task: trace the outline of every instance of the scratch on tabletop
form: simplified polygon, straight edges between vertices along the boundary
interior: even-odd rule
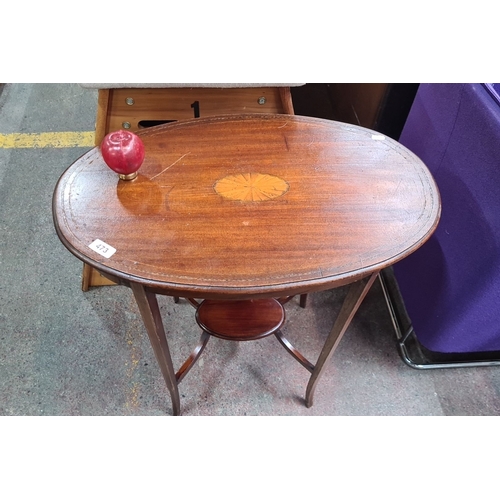
[[[181,160],[186,156],[192,152],[188,152],[179,158],[173,163],[154,176],[149,179],[152,180],[160,175],[173,166]]]

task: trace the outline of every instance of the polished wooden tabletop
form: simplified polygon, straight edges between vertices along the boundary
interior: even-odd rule
[[[440,199],[434,180],[422,161],[399,143],[374,131],[348,124],[307,117],[284,115],[230,115],[172,123],[138,132],[144,143],[146,155],[137,179],[125,182],[105,165],[99,149],[95,148],[76,161],[61,177],[54,193],[53,208],[56,230],[64,245],[80,259],[117,280],[140,283],[159,292],[178,296],[222,299],[289,295],[330,288],[355,281],[400,260],[423,244],[434,231],[440,215]],[[117,250],[110,258],[105,257],[89,247],[97,239]]]

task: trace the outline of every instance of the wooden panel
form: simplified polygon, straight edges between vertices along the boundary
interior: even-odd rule
[[[379,111],[382,107],[389,83],[350,83],[346,84],[334,83],[328,84],[333,114],[336,120],[354,124],[369,128],[373,128],[376,122]]]
[[[105,277],[94,268],[85,263],[84,262],[82,277],[82,290],[87,291],[92,286],[104,286],[117,285],[115,283]]]
[[[129,130],[135,131],[141,128],[139,121],[174,121],[195,118],[195,106],[199,107],[199,116],[204,117],[225,114],[254,113],[280,113],[285,112],[281,103],[280,88],[238,88],[230,89],[208,88],[199,88],[137,89],[114,89],[110,91],[108,131],[117,130],[123,127],[123,122],[129,122],[131,126]],[[127,99],[133,99],[134,105],[127,104]],[[265,104],[259,104],[261,98],[265,99]]]
[[[102,140],[108,132],[109,128],[108,121],[108,115],[110,90],[106,89],[101,89],[98,93],[98,104],[96,121],[95,140],[95,145],[98,146],[101,144]]]

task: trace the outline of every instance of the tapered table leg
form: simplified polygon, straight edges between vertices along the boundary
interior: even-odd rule
[[[135,283],[131,283],[131,287],[133,292],[148,334],[154,352],[171,396],[174,415],[180,415],[180,400],[177,381],[164,329],[156,296],[155,294],[146,290],[142,285]]]
[[[378,275],[377,272],[364,279],[351,284],[347,295],[343,303],[341,310],[327,339],[312,372],[306,391],[306,407],[312,407],[314,392],[317,384],[323,372],[325,365],[330,359],[341,340],[351,321],[372,285]]]

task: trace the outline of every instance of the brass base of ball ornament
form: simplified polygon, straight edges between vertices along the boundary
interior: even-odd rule
[[[128,181],[132,180],[136,178],[138,174],[138,172],[134,172],[130,174],[119,174],[119,178],[122,180]]]

